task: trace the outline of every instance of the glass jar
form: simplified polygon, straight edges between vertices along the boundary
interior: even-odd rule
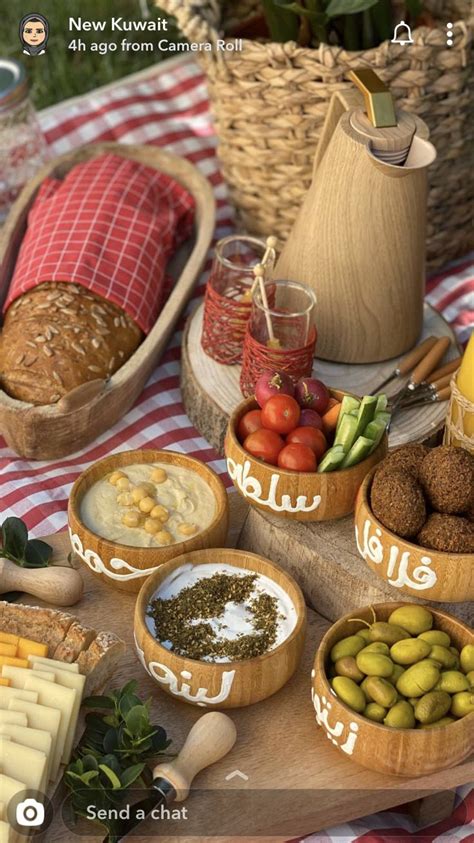
[[[25,183],[33,177],[48,157],[46,141],[41,131],[34,108],[29,98],[25,69],[18,61],[11,59],[0,59],[0,224],[3,223],[12,205]]]

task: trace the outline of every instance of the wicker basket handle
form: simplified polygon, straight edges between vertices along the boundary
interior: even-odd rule
[[[157,0],[156,5],[168,14],[172,15],[176,19],[179,29],[190,42],[199,43],[210,43],[214,45],[219,37],[220,9],[219,0]],[[217,50],[208,51],[207,56],[216,56]]]

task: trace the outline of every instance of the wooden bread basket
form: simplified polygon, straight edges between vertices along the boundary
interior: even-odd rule
[[[84,147],[55,159],[43,167],[23,189],[13,207],[0,236],[0,305],[5,300],[26,226],[27,216],[43,179],[50,175],[61,179],[76,165],[106,152],[110,152],[160,170],[174,178],[190,191],[196,202],[195,235],[173,258],[166,270],[175,278],[174,287],[153,328],[137,350],[111,378],[91,380],[67,394],[55,404],[36,406],[12,398],[0,389],[0,431],[9,446],[21,456],[32,459],[57,459],[82,448],[109,428],[126,413],[140,394],[166,346],[177,320],[190,297],[212,239],[215,225],[215,201],[210,183],[192,164],[184,159],[153,147],[112,143],[102,143]]]

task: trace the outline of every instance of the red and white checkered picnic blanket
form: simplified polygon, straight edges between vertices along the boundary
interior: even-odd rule
[[[177,246],[190,236],[194,217],[194,198],[177,181],[166,174],[132,160],[107,153],[73,167],[64,180],[50,178],[44,179],[28,217],[28,227],[20,249],[4,312],[16,298],[42,282],[49,281],[74,282],[113,302],[127,312],[147,335],[155,323],[164,299],[166,265]]]
[[[49,109],[39,116],[53,154],[62,154],[84,143],[118,140],[124,143],[148,143],[164,147],[191,160],[213,184],[217,203],[217,239],[233,231],[233,219],[224,183],[215,155],[215,141],[204,79],[196,63],[186,59],[157,68]],[[87,465],[111,452],[148,446],[169,448],[196,456],[208,463],[230,484],[223,461],[192,426],[184,411],[179,390],[180,342],[184,317],[160,363],[136,404],[120,422],[81,452],[53,463],[33,462],[16,457],[0,439],[0,498],[2,502],[2,516],[15,515],[23,518],[34,535],[41,536],[65,528],[67,500],[73,481]],[[458,262],[429,282],[427,299],[454,327],[460,342],[466,342],[474,324],[474,267],[472,259]],[[396,843],[416,832],[408,818],[397,812],[375,815],[308,838],[312,842],[339,843],[353,841],[369,843]],[[422,833],[423,843],[474,840],[468,829],[474,818],[474,798],[464,787],[456,813],[447,821]],[[195,297],[202,294],[207,274],[203,273]]]

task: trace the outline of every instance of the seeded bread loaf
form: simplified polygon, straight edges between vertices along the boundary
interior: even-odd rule
[[[12,397],[32,404],[41,405],[55,403],[72,390],[85,382],[110,376],[130,357],[143,339],[143,333],[128,315],[117,306],[92,293],[82,286],[71,283],[44,282],[16,299],[7,311],[0,339],[0,386]]]

